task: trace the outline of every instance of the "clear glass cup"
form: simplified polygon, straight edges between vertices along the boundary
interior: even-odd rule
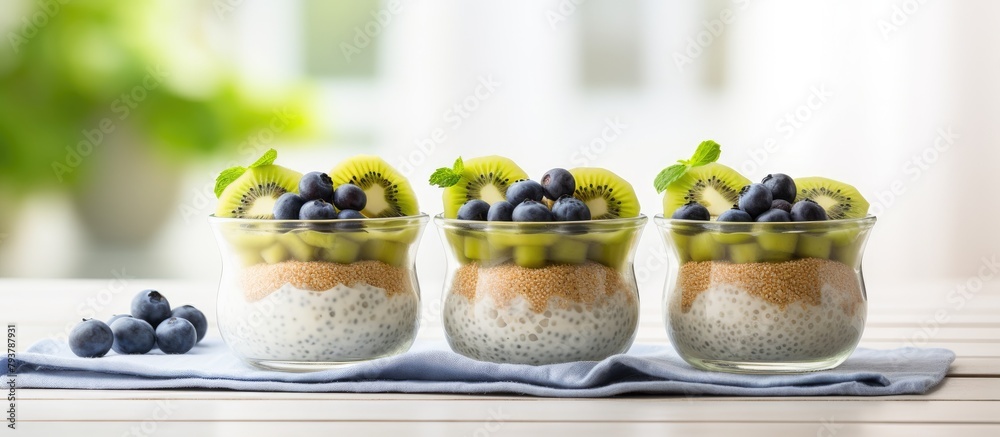
[[[415,269],[415,256],[420,236],[429,218],[423,215],[397,218],[332,220],[325,221],[210,218],[222,255],[223,268],[218,295],[218,324],[225,342],[238,357],[255,366],[272,370],[301,371],[319,370],[399,354],[409,349],[417,335],[420,313],[420,294]]]
[[[435,219],[449,255],[449,264],[444,288],[443,321],[449,344],[455,352],[482,361],[539,365],[563,362],[600,360],[626,351],[635,339],[639,312],[639,297],[633,269],[633,256],[646,216],[626,219],[540,223],[490,222],[445,219],[439,215]]]
[[[874,216],[858,219],[794,223],[742,223],[675,220],[658,215],[654,218],[672,260],[665,287],[663,304],[668,335],[679,355],[693,366],[708,370],[744,373],[793,373],[831,369],[840,365],[855,349],[863,333],[867,311],[867,299],[861,265],[867,238],[876,220]]]

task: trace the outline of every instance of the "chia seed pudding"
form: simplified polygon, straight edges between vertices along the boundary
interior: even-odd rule
[[[857,274],[852,268],[839,262],[814,257],[780,263],[754,263],[736,264],[718,261],[690,262],[681,265],[676,286],[678,290],[667,304],[668,328],[671,340],[683,356],[705,361],[760,362],[804,362],[844,357],[853,351],[862,334],[866,316],[865,300]]]
[[[444,305],[444,325],[449,343],[454,351],[477,360],[538,365],[563,362],[600,360],[627,350],[634,339],[639,311],[636,293],[618,271],[597,263],[588,262],[580,265],[552,265],[541,268],[526,268],[511,264],[483,267],[476,263],[465,264],[456,272]]]
[[[277,264],[259,264],[244,268],[235,282],[241,289],[224,291],[225,297],[219,310],[219,326],[226,341],[236,353],[253,362],[262,361],[330,363],[361,361],[405,352],[412,344],[417,333],[420,303],[408,270],[378,261],[361,261],[349,264],[318,262],[285,261]]]

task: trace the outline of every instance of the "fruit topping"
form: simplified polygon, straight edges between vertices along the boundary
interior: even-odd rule
[[[338,215],[334,208],[334,206],[321,199],[307,201],[300,210],[299,215],[300,219],[305,220],[326,220],[338,218]]]
[[[561,168],[554,168],[545,173],[541,179],[541,186],[543,187],[545,197],[556,201],[564,196],[571,196],[575,193],[576,185],[575,178],[568,170]]]
[[[692,201],[674,211],[671,218],[675,219],[707,221],[711,218],[709,211],[706,207],[696,202]]]
[[[295,220],[299,219],[300,210],[306,201],[300,195],[293,193],[284,193],[276,201],[273,208],[273,215],[275,219],[284,220]]]
[[[792,207],[790,215],[792,220],[797,222],[814,221],[822,221],[827,220],[827,215],[825,209],[811,199],[806,199],[795,203]]]
[[[487,221],[513,221],[512,213],[513,214],[514,207],[510,202],[504,201],[500,201],[490,205],[487,215]]]
[[[540,202],[544,195],[544,191],[542,185],[537,182],[531,180],[517,181],[509,187],[506,194],[506,200],[516,207],[524,201],[529,200]]]
[[[770,190],[761,183],[746,185],[740,192],[738,201],[738,205],[741,210],[745,211],[755,218],[767,211],[771,209],[773,199]]]
[[[487,218],[487,214],[491,207],[487,202],[479,199],[474,199],[465,203],[458,211],[457,218],[463,220],[470,220],[485,221]]]
[[[756,219],[757,222],[788,222],[792,221],[790,214],[780,209],[772,209],[758,216]]]
[[[545,222],[552,221],[553,217],[551,211],[542,203],[532,200],[526,200],[515,207],[512,214],[513,221],[520,222]]]
[[[734,208],[725,212],[718,216],[717,221],[722,222],[753,222],[754,220],[749,213],[738,208]]]
[[[464,161],[459,157],[451,168],[446,167],[437,169],[430,178],[430,184],[445,188],[443,195],[444,218],[457,218],[458,209],[467,202],[474,199],[482,200],[490,204],[505,200],[508,188],[517,181],[528,179],[528,175],[510,159],[498,156],[485,156]]]
[[[771,192],[773,199],[778,200],[783,200],[790,203],[794,202],[797,194],[795,181],[790,176],[780,173],[768,174],[762,181],[762,184],[768,188]]]
[[[367,155],[358,155],[343,161],[329,173],[336,187],[340,187],[346,184],[351,184],[358,187],[365,192],[366,200],[364,208],[360,211],[365,217],[374,218],[409,216],[419,214],[419,208],[415,193],[406,178],[381,158]]]
[[[361,211],[365,209],[367,202],[367,197],[365,191],[353,184],[344,184],[337,187],[333,195],[333,203],[338,210],[350,210]]]
[[[329,202],[332,200],[334,191],[333,182],[329,175],[325,173],[313,171],[303,175],[298,186],[300,196],[307,201],[312,200],[323,200]]]
[[[553,216],[556,221],[582,221],[591,219],[591,214],[589,209],[583,201],[572,197],[562,197],[555,201],[551,210]]]

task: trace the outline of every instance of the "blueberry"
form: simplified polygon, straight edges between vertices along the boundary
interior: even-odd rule
[[[299,195],[306,200],[320,200],[331,201],[334,191],[332,179],[327,174],[320,172],[311,172],[302,176],[299,182]]]
[[[486,216],[488,221],[513,221],[512,215],[514,208],[512,204],[506,201],[500,201],[491,205]]]
[[[106,323],[106,324],[110,326],[116,320],[120,318],[128,317],[131,318],[132,316],[128,314],[117,314],[110,317]]]
[[[284,193],[278,198],[273,207],[272,211],[275,219],[282,220],[295,220],[299,219],[300,210],[306,201],[300,195],[293,193]]]
[[[366,218],[362,213],[356,210],[350,209],[345,209],[340,211],[337,215],[337,219],[362,219]]]
[[[150,351],[155,346],[156,340],[155,331],[150,324],[143,320],[132,318],[121,318],[110,325],[114,339],[112,349],[119,354],[144,354]]]
[[[710,214],[706,207],[696,202],[692,201],[687,204],[680,207],[672,214],[671,218],[674,219],[691,220],[706,221],[710,220]]]
[[[299,215],[302,220],[326,220],[339,218],[335,210],[333,205],[323,200],[312,200],[307,202],[301,207]]]
[[[197,333],[193,324],[186,319],[175,317],[171,317],[158,326],[155,332],[157,345],[161,351],[167,354],[182,354],[187,352],[193,348],[197,341]]]
[[[333,196],[333,202],[337,209],[344,210],[353,210],[360,211],[365,208],[367,201],[366,193],[358,186],[351,184],[342,184],[335,189]]]
[[[744,187],[740,192],[738,202],[739,208],[745,211],[755,218],[771,209],[771,205],[773,200],[770,190],[762,184],[752,184]]]
[[[781,199],[776,199],[772,201],[771,209],[779,209],[791,213],[792,208],[792,204],[785,200]]]
[[[197,335],[197,341],[200,342],[206,335],[208,327],[207,319],[203,312],[196,308],[190,305],[184,305],[173,309],[171,316],[172,317],[182,318],[191,322],[195,328]]]
[[[79,357],[92,358],[104,356],[111,348],[114,341],[114,337],[111,329],[108,325],[101,321],[93,319],[84,319],[81,323],[77,324],[69,334],[68,343],[73,353]]]
[[[796,195],[796,185],[793,179],[789,175],[778,173],[768,175],[762,180],[762,184],[769,189],[772,194],[772,198],[783,200],[790,203],[794,202]]]
[[[460,207],[457,214],[457,218],[461,220],[471,220],[484,221],[487,219],[487,215],[490,208],[490,204],[480,199],[474,199],[467,202]]]
[[[506,200],[516,207],[526,200],[532,200],[537,202],[541,201],[544,194],[544,190],[540,184],[531,180],[526,180],[522,181],[516,182],[509,187],[506,193]]]
[[[797,202],[792,206],[790,215],[792,220],[797,222],[810,221],[824,221],[828,219],[827,214],[824,208],[810,198],[802,201]]]
[[[164,320],[170,316],[170,305],[166,298],[157,291],[153,290],[144,290],[135,296],[131,303],[131,311],[132,317],[143,320],[155,328]]]
[[[366,218],[363,214],[358,211],[349,209],[345,209],[337,213],[337,218],[342,220],[346,219],[350,221],[337,223],[336,229],[359,229],[363,227],[362,223],[350,219],[362,219]]]
[[[525,200],[514,208],[512,215],[513,221],[520,222],[547,222],[553,220],[552,212],[543,204],[537,201],[531,200]]]
[[[772,209],[758,216],[756,219],[757,222],[790,222],[791,218],[789,214],[783,210],[779,209]]]
[[[544,195],[550,199],[557,200],[564,196],[573,196],[576,186],[575,179],[569,171],[561,168],[555,168],[545,173],[541,179],[541,185],[543,188]]]
[[[554,204],[551,211],[553,216],[556,221],[582,221],[591,219],[591,212],[585,203],[578,199],[571,197],[560,197]]]
[[[746,212],[737,208],[735,208],[724,212],[718,216],[717,221],[722,222],[754,222],[753,218]]]

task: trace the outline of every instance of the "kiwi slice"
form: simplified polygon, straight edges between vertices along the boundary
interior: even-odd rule
[[[702,233],[690,238],[690,256],[693,261],[709,261],[722,260],[725,255],[725,246],[717,242],[710,233]]]
[[[717,216],[737,205],[740,190],[752,182],[731,168],[717,163],[710,163],[705,165],[690,168],[679,178],[668,185],[665,191],[663,199],[664,216],[669,217],[680,207],[692,201],[696,201],[707,208],[712,216]]]
[[[804,234],[799,236],[796,253],[800,258],[814,258],[827,259],[831,256],[832,240],[823,235],[812,235]]]
[[[753,242],[745,243],[729,245],[728,248],[729,257],[732,262],[737,264],[752,263],[758,262],[762,259],[763,254],[759,246]]]
[[[570,264],[581,264],[586,261],[588,250],[588,244],[584,242],[568,238],[562,238],[549,248],[549,256],[550,260],[557,263]]]
[[[277,240],[285,247],[294,259],[304,262],[313,261],[315,258],[316,248],[308,244],[300,238],[298,233],[286,233],[276,236]]]
[[[607,169],[581,167],[569,170],[576,182],[576,189],[573,196],[585,203],[589,209],[593,220],[624,218],[638,217],[640,210],[639,201],[631,184]]]
[[[287,192],[298,192],[298,183],[302,176],[299,172],[276,165],[266,165],[248,169],[240,176],[226,187],[219,196],[219,202],[215,215],[219,217],[261,219],[273,219],[273,207],[276,200],[283,194]]]
[[[458,182],[443,191],[444,218],[456,218],[458,209],[470,200],[479,199],[491,204],[505,200],[508,187],[515,182],[529,178],[526,172],[511,160],[507,158],[495,155],[475,158],[464,161],[464,169]]]
[[[527,268],[539,268],[544,267],[547,263],[547,248],[543,246],[518,246],[513,248],[513,254],[514,262],[519,266]]]
[[[325,261],[343,264],[349,264],[357,261],[361,250],[361,244],[351,239],[342,237],[338,237],[333,245],[319,250],[319,258]]]
[[[343,161],[328,173],[336,186],[348,183],[356,185],[364,191],[367,197],[367,204],[361,212],[364,216],[371,218],[410,216],[419,214],[419,207],[415,193],[406,178],[384,160],[376,156],[364,155],[358,155]]]
[[[291,258],[291,256],[287,249],[280,243],[275,243],[259,253],[261,257],[267,264],[276,264],[287,260]]]
[[[822,177],[806,177],[794,179],[797,190],[796,201],[813,200],[824,208],[830,220],[861,218],[867,216],[870,204],[860,193],[856,188],[848,184]]]
[[[360,258],[366,260],[380,261],[396,267],[402,267],[406,260],[408,248],[405,244],[387,240],[377,239],[373,239],[363,243],[361,251]]]

